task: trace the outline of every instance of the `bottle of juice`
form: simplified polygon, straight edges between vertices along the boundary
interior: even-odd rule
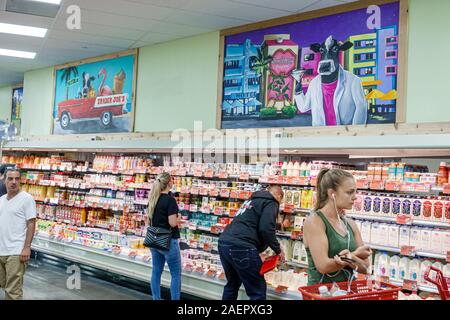
[[[437,183],[440,187],[441,186],[444,184],[448,183],[448,174],[446,164],[445,162],[441,162],[440,165],[438,173],[438,179]]]
[[[280,175],[285,176],[287,175],[287,163],[285,162],[283,162],[283,164],[281,168],[282,172],[282,174]]]

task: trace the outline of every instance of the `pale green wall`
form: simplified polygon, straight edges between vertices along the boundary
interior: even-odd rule
[[[12,87],[10,86],[5,86],[0,88],[0,120],[5,120],[3,121],[10,120],[11,118],[12,98]]]
[[[214,128],[215,124],[217,97],[217,87],[219,40],[219,33],[215,32],[152,46],[145,47],[140,50],[137,92],[137,104],[135,122],[135,131],[169,131],[179,128],[194,129],[194,120],[203,120],[203,128]]]
[[[407,97],[407,122],[412,123],[450,121],[450,101],[449,97],[450,85],[450,0],[410,0],[409,47]]]
[[[36,70],[25,73],[24,80],[24,95],[22,113],[22,135],[46,135],[51,133],[53,96],[53,67],[37,70]]]

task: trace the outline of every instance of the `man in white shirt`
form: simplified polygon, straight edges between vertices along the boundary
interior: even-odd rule
[[[25,192],[20,190],[20,172],[16,169],[9,169],[5,174],[5,182],[7,190],[7,194],[0,197],[0,287],[5,290],[5,295],[7,300],[18,300],[23,298],[23,280],[27,262],[29,261],[31,253],[31,245],[35,231],[36,215],[36,206],[35,201],[31,195]]]

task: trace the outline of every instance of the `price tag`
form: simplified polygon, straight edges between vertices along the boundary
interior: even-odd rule
[[[410,280],[408,279],[404,279],[402,288],[405,290],[416,292],[418,289],[417,281]]]
[[[207,277],[211,278],[215,278],[216,274],[216,271],[212,269],[210,269],[206,274]]]
[[[188,272],[192,272],[193,270],[193,266],[191,264],[187,264],[183,267],[183,271]]]
[[[211,226],[210,232],[214,234],[219,234],[219,228],[216,226]]]
[[[400,189],[401,183],[397,181],[386,181],[385,184],[385,190],[388,191],[399,191]]]
[[[286,213],[293,213],[294,209],[294,205],[290,204],[285,204],[284,206],[284,210],[282,210]]]
[[[209,178],[213,178],[214,176],[214,170],[212,169],[207,169],[204,174],[205,177]]]
[[[371,181],[370,182],[370,189],[375,190],[384,190],[384,181],[380,180],[373,180]]]
[[[238,198],[239,196],[239,192],[236,190],[231,190],[230,194],[230,198]]]
[[[400,184],[400,191],[407,192],[414,192],[415,190],[415,185],[414,183],[410,183],[404,182]]]
[[[194,176],[197,177],[202,177],[203,176],[203,172],[200,170],[195,170],[194,172]]]
[[[405,215],[399,214],[401,215],[397,215],[396,219],[396,223],[402,225],[409,225],[413,223],[413,217],[410,215]]]
[[[220,192],[220,197],[222,197],[229,198],[230,196],[230,190],[228,189],[221,189]]]
[[[280,285],[275,288],[275,292],[279,294],[283,294],[287,292],[288,288],[288,287]]]
[[[377,279],[378,282],[383,283],[390,283],[390,279],[389,276],[378,276]]]
[[[240,172],[239,179],[242,180],[249,180],[250,178],[250,174],[247,172],[242,172],[241,174]]]
[[[293,185],[302,185],[302,181],[300,177],[293,177],[295,178],[288,179],[288,184]]]
[[[227,179],[228,177],[228,173],[226,172],[220,172],[218,176],[220,179]]]
[[[258,181],[260,183],[267,183],[268,181],[268,177],[264,176],[261,176]]]
[[[282,176],[277,176],[277,178],[276,183],[281,184],[285,184],[286,182],[286,177]]]
[[[404,256],[407,256],[414,257],[416,254],[415,250],[416,251],[414,246],[401,246],[400,250],[400,254]]]
[[[268,183],[272,184],[277,183],[278,176],[269,176],[267,180],[267,184]]]

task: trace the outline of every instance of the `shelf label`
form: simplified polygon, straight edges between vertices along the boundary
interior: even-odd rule
[[[287,292],[288,288],[288,287],[280,285],[275,288],[275,292],[279,294],[283,294]]]
[[[240,172],[239,179],[242,180],[249,180],[250,178],[250,174],[247,172],[242,172],[241,174]]]
[[[400,250],[400,254],[404,256],[408,256],[413,257],[416,255],[416,248],[413,246],[401,246]]]
[[[410,215],[404,215],[400,214],[402,215],[397,215],[396,219],[396,223],[402,225],[411,225],[413,222],[413,217]]]
[[[377,276],[376,281],[382,283],[390,283],[390,279],[389,276]]]
[[[415,292],[418,290],[418,286],[417,281],[406,279],[404,279],[402,289]]]
[[[221,189],[220,192],[220,196],[222,197],[229,198],[230,196],[230,190],[228,189]]]
[[[286,213],[293,213],[294,211],[294,205],[290,204],[285,204],[284,206],[284,210],[282,210]]]
[[[278,176],[269,176],[267,180],[267,184],[268,183],[272,184],[277,183],[278,179]]]
[[[380,180],[373,180],[371,181],[370,182],[370,189],[375,190],[384,190],[384,181]]]
[[[286,177],[282,176],[277,176],[276,181],[276,183],[281,184],[285,184],[286,182]]]
[[[203,172],[200,170],[195,170],[194,172],[194,176],[197,177],[202,177],[203,176]]]
[[[204,177],[211,178],[215,177],[214,176],[214,170],[212,169],[207,169],[204,174]]]
[[[264,176],[261,176],[258,181],[260,183],[267,183],[268,181],[268,177]]]
[[[220,172],[218,176],[220,179],[227,179],[228,177],[228,173],[226,172]]]
[[[211,189],[209,192],[209,196],[213,197],[217,197],[219,194],[219,190],[215,189]]]

